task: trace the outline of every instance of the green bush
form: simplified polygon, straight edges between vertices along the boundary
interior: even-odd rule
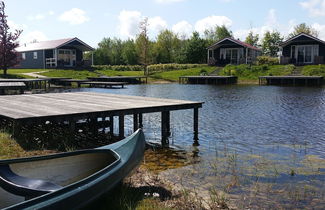
[[[158,64],[150,65],[148,66],[148,70],[149,74],[154,74],[152,73],[167,71],[178,70],[189,69],[203,67],[207,67],[207,64],[176,64],[170,63],[172,64]]]
[[[259,65],[275,65],[279,64],[279,62],[278,58],[267,56],[258,56],[256,60],[256,64]]]
[[[93,68],[95,68],[97,70],[107,70],[124,71],[142,71],[144,70],[144,66],[138,65],[94,65]]]

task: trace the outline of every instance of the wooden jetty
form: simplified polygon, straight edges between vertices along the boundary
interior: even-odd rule
[[[124,119],[125,115],[133,115],[133,128],[136,130],[143,125],[143,114],[157,112],[161,112],[161,126],[162,144],[168,144],[168,137],[170,134],[170,112],[176,110],[193,109],[194,113],[193,118],[194,144],[198,146],[198,112],[203,103],[190,101],[132,96],[90,92],[74,92],[72,93],[54,93],[42,94],[16,95],[0,96],[0,115],[3,119],[12,121],[14,135],[18,136],[21,127],[25,124],[32,124],[43,125],[49,122],[68,122],[71,131],[75,132],[76,123],[81,120],[86,120],[96,124],[102,119],[109,119],[109,131],[113,135],[114,125],[114,117],[118,116],[119,137],[124,138]]]
[[[48,85],[49,87],[49,81],[52,79],[46,78],[41,78],[43,79],[38,78],[36,79],[0,79],[0,83],[15,82],[21,82],[25,84],[27,89],[47,89]]]
[[[262,85],[291,85],[296,86],[300,85],[309,86],[317,85],[319,86],[323,84],[323,77],[321,76],[262,76],[260,77],[259,78],[259,84]]]
[[[212,84],[216,85],[221,84],[233,84],[237,83],[237,77],[235,76],[182,76],[180,77],[179,78],[179,83],[182,84]]]
[[[123,82],[108,82],[92,81],[84,81],[82,82],[78,82],[78,87],[80,87],[82,85],[89,85],[89,87],[97,87],[112,88],[117,86],[118,87],[124,88],[125,85],[129,83]]]
[[[107,76],[104,76],[100,77],[89,77],[87,78],[93,81],[110,82],[125,82],[129,84],[136,84],[147,83],[147,77],[145,76],[113,76],[109,77]]]
[[[80,87],[80,83],[85,82],[91,81],[88,79],[78,79],[64,78],[60,78],[62,79],[57,79],[55,80],[55,84],[60,85],[66,86],[70,86],[73,84],[71,83],[75,83],[79,86],[77,87]]]
[[[26,87],[25,83],[21,82],[1,82],[0,85],[0,94],[5,94],[5,91],[8,90],[19,90],[20,93],[23,94]]]

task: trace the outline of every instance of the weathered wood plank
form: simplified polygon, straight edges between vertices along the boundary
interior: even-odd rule
[[[198,102],[179,100],[154,98],[135,96],[118,95],[112,94],[89,92],[78,92],[74,93],[56,93],[42,94],[24,95],[2,96],[0,98],[0,115],[12,119],[22,119],[46,117],[53,117],[73,115],[92,114],[109,114],[106,116],[118,115],[123,113],[124,115],[128,114],[145,113],[194,108],[202,106],[202,102]]]

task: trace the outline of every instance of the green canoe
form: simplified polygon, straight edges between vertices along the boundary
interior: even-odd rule
[[[125,178],[132,170],[136,168],[143,158],[145,147],[145,140],[143,132],[140,129],[132,135],[116,143],[94,149],[76,151],[44,156],[16,159],[4,160],[0,160],[0,208],[15,209],[74,209],[82,207],[110,190]]]

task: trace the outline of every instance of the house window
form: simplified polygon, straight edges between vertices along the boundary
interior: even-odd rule
[[[26,55],[27,54],[23,53],[20,55],[22,56],[22,60],[26,60]]]
[[[38,53],[37,52],[33,52],[33,59],[37,59],[38,57]]]

